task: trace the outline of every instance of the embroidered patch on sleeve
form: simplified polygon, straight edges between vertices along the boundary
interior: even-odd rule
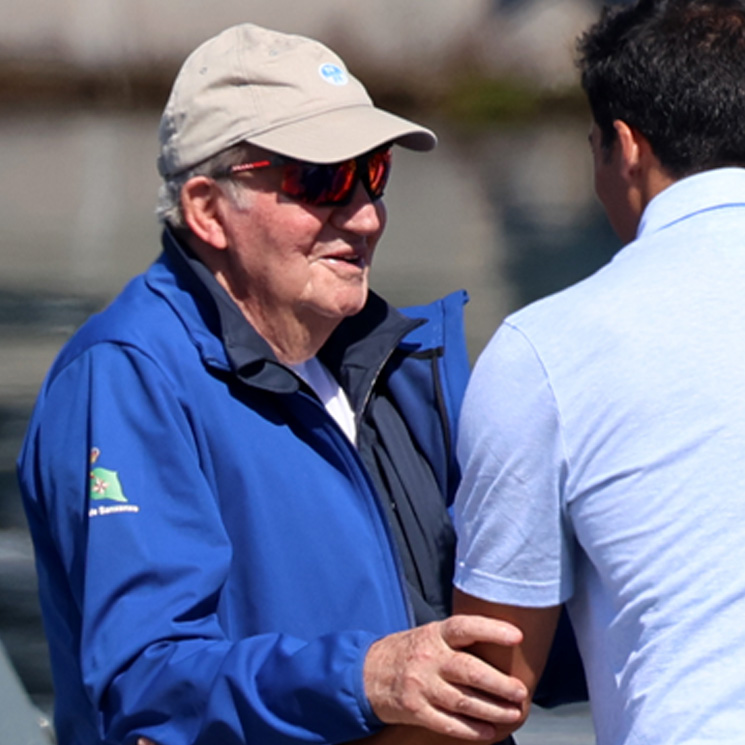
[[[90,473],[90,480],[89,495],[91,501],[109,500],[127,505],[118,508],[114,507],[107,508],[103,506],[91,509],[89,513],[92,516],[117,512],[138,512],[140,508],[133,505],[128,505],[128,501],[125,495],[117,472],[101,467],[92,467]],[[98,448],[92,448],[90,459],[91,467],[95,464],[101,452]]]
[[[121,484],[119,480],[117,472],[102,468],[94,468],[90,474],[90,499],[97,500],[107,499],[119,502],[128,502],[122,490]]]

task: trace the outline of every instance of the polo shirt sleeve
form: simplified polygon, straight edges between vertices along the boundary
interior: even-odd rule
[[[547,607],[564,602],[573,594],[571,560],[573,537],[563,508],[562,489],[567,467],[562,440],[561,420],[552,387],[537,351],[520,330],[505,321],[478,360],[466,394],[459,431],[458,454],[464,474],[454,505],[454,518],[458,539],[455,585],[464,592],[484,600],[525,607]]]

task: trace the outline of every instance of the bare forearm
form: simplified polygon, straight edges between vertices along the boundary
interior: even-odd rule
[[[472,649],[480,657],[507,675],[516,677],[525,684],[532,697],[546,662],[560,613],[560,606],[544,608],[522,608],[492,603],[478,599],[456,590],[454,596],[454,608],[456,612],[484,616],[507,622],[520,629],[524,638],[519,645],[510,646],[489,644],[477,644]],[[530,702],[529,698],[524,704],[526,717]]]

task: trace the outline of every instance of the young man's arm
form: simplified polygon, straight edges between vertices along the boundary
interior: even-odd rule
[[[522,707],[522,716],[515,729],[523,724],[528,714],[531,700],[546,663],[560,614],[561,605],[543,608],[527,608],[500,604],[482,600],[456,589],[454,593],[454,613],[485,616],[508,622],[519,628],[523,635],[522,643],[513,647],[493,645],[479,645],[473,650],[486,661],[506,674],[517,678],[523,682],[528,689],[529,695]]]

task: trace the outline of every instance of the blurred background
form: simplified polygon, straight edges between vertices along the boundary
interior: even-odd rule
[[[506,313],[592,273],[619,248],[593,195],[591,161],[587,140],[590,118],[578,89],[573,57],[576,35],[597,17],[602,4],[593,0],[370,0],[362,4],[336,0],[216,0],[210,4],[187,0],[4,0],[0,43],[0,344],[0,639],[31,698],[42,711],[50,711],[53,695],[37,600],[33,556],[15,480],[14,463],[36,393],[57,349],[88,316],[105,305],[130,277],[146,268],[159,252],[159,229],[155,219],[157,124],[171,82],[182,60],[197,44],[229,25],[247,21],[319,38],[340,53],[352,71],[365,82],[377,103],[436,129],[441,141],[435,152],[425,155],[396,150],[392,181],[386,195],[390,223],[377,253],[372,284],[395,304],[420,303],[463,287],[472,296],[467,313],[469,348],[474,360]],[[540,712],[526,727],[519,744],[593,742],[585,706]]]

